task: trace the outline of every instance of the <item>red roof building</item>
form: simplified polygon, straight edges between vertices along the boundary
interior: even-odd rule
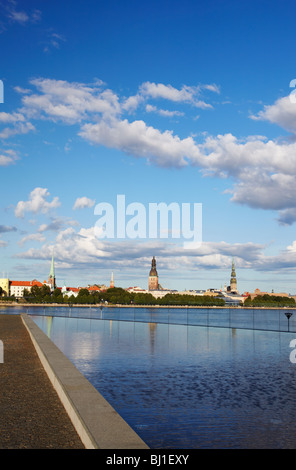
[[[14,296],[13,295],[17,298],[19,298],[23,297],[23,293],[25,289],[29,291],[31,290],[33,286],[41,287],[44,285],[43,284],[35,279],[32,281],[10,281],[9,284],[10,296]]]

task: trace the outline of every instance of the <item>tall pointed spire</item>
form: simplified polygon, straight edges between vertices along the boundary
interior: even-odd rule
[[[112,271],[110,286],[110,288],[114,288],[114,286],[113,273]]]
[[[52,258],[50,271],[48,280],[48,284],[50,285],[52,292],[56,287],[55,271],[54,266],[54,255],[52,255]]]
[[[51,264],[50,272],[49,276],[53,278],[55,277],[54,262],[54,255],[52,255],[52,259]]]

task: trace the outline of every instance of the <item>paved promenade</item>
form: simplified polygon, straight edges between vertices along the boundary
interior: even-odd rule
[[[38,357],[29,335],[19,315],[8,315],[0,314],[0,338],[4,347],[4,362],[0,364],[0,449],[78,449],[84,447],[45,371]]]

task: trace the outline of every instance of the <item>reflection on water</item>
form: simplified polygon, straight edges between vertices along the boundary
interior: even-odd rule
[[[224,308],[171,308],[167,307],[163,308],[135,307],[105,307],[100,308],[96,306],[80,307],[62,306],[57,307],[53,306],[43,306],[37,305],[33,307],[22,305],[19,306],[11,307],[0,306],[0,313],[18,313],[22,312],[34,315],[48,315],[72,318],[85,318],[107,320],[116,320],[136,322],[180,324],[184,325],[207,326],[226,328],[255,329],[273,331],[296,332],[296,309],[268,309]],[[292,315],[288,321],[286,315],[289,311]]]
[[[289,361],[290,341],[296,334],[290,333],[272,332],[193,326],[135,322],[129,321],[82,319],[37,316],[33,315],[34,319],[76,366],[148,444],[152,448],[294,448],[296,443],[296,386],[295,382],[296,366]]]

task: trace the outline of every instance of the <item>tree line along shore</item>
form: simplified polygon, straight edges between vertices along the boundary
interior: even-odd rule
[[[199,296],[187,294],[169,293],[161,298],[156,298],[150,293],[132,293],[118,287],[110,288],[105,291],[99,291],[91,292],[87,289],[81,289],[76,297],[72,295],[71,296],[65,295],[57,287],[52,293],[49,286],[43,284],[42,288],[34,285],[30,291],[24,290],[23,298],[19,300],[13,297],[1,297],[1,301],[5,302],[17,302],[27,304],[47,304],[70,305],[98,305],[105,304],[112,305],[157,306],[204,306],[223,307],[227,305],[222,297],[201,295]],[[249,297],[242,303],[238,306],[251,307],[296,307],[296,303],[294,298],[268,295],[264,294],[253,299]]]

